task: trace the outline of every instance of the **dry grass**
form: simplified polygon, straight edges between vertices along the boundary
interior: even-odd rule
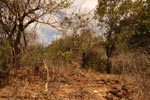
[[[114,98],[111,100],[128,100],[128,98],[129,92],[123,90],[124,85],[119,78],[119,76],[115,75],[110,75],[102,74],[95,72],[91,70],[84,70],[80,69],[77,67],[73,67],[69,65],[67,66],[53,66],[50,62],[46,62],[49,67],[49,74],[50,78],[48,87],[48,91],[45,91],[45,86],[46,78],[42,78],[44,77],[39,75],[44,75],[45,71],[43,70],[42,69],[43,74],[38,75],[35,76],[31,69],[28,73],[28,75],[24,75],[25,70],[23,68],[22,75],[21,74],[21,71],[18,71],[20,74],[16,74],[18,75],[14,77],[9,77],[9,84],[2,88],[0,88],[0,100],[8,100],[6,99],[15,100],[110,100],[110,98]]]
[[[150,75],[150,69],[149,71],[150,60],[149,56],[145,54],[131,53],[124,54],[126,53],[124,53],[112,59],[113,65],[113,72],[116,74],[111,74],[109,75],[105,74],[101,74],[92,70],[86,70],[80,69],[78,65],[67,65],[57,66],[53,64],[49,61],[46,61],[45,63],[49,71],[49,78],[47,81],[47,71],[44,67],[44,65],[40,63],[39,68],[39,69],[34,70],[34,66],[29,67],[25,67],[21,69],[14,72],[13,70],[9,73],[9,77],[5,77],[6,72],[0,72],[0,82],[3,86],[0,89],[0,100],[9,100],[7,99],[14,100],[148,100],[150,99],[149,94],[150,96],[150,79],[149,81]],[[47,84],[47,90],[49,91],[46,91],[45,84],[46,82]],[[115,75],[119,73],[121,73],[119,75]],[[4,76],[1,74],[4,73]],[[37,73],[36,70],[38,71]]]
[[[114,72],[120,73],[122,74],[122,78],[124,82],[125,83],[129,84],[133,84],[134,86],[134,91],[132,95],[132,100],[150,100],[150,79],[149,81],[150,77],[150,58],[149,54],[145,54],[140,52],[133,52],[131,53],[126,53],[120,54],[117,58],[116,56],[113,60],[113,66],[115,66],[114,68]]]

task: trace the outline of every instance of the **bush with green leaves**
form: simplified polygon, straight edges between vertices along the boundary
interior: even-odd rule
[[[11,48],[7,40],[6,41],[5,39],[1,41],[0,48],[0,69],[5,70],[8,68],[9,64],[13,63],[12,62],[11,63],[12,59],[10,59],[11,55]]]
[[[87,67],[85,68],[92,68],[98,70],[99,68],[100,62],[101,64],[101,60],[105,55],[104,50],[102,46],[103,41],[104,42],[102,37],[100,36],[95,36],[94,33],[93,33],[89,31],[85,31],[80,34],[67,35],[60,39],[53,41],[52,44],[50,44],[48,48],[49,48],[50,56],[56,64],[72,64],[77,63],[82,66],[83,62],[84,62],[85,65],[83,65]],[[85,53],[85,57],[86,61],[83,61],[83,53]]]

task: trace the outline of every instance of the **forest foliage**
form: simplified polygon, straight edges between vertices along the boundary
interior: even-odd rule
[[[112,82],[106,79],[104,75],[116,76],[122,78],[122,82],[119,84],[126,83],[133,83],[135,92],[130,95],[133,99],[129,100],[149,100],[150,90],[150,83],[149,79],[150,75],[150,0],[98,0],[98,3],[94,11],[94,16],[90,16],[91,12],[85,13],[80,12],[76,13],[68,14],[64,12],[72,4],[71,0],[0,0],[0,88],[12,83],[14,94],[18,91],[18,86],[14,87],[15,82],[18,82],[22,88],[23,85],[19,83],[25,83],[23,91],[25,90],[27,84],[38,82],[40,82],[40,88],[45,87],[46,92],[42,93],[42,96],[49,96],[46,94],[53,94],[53,90],[57,93],[57,85],[64,84],[66,85],[64,87],[72,86],[72,80],[75,80],[75,89],[80,82],[84,86],[84,82],[92,82],[88,87],[92,86],[93,90],[93,82],[99,85],[99,82],[105,83],[110,82],[112,87]],[[39,42],[40,38],[36,30],[40,27],[44,25],[53,29],[57,29],[61,36],[51,41],[49,45],[44,45]],[[102,80],[98,80],[94,75],[103,75]],[[63,15],[59,21],[55,20],[57,15]],[[114,80],[114,83],[118,85],[119,80]],[[88,72],[93,71],[94,74],[90,74]],[[82,92],[80,98],[86,92]],[[93,91],[92,94],[98,92]],[[91,77],[96,79],[90,79]],[[52,88],[49,86],[53,85]]]
[[[0,0],[1,5],[0,10],[1,13],[0,16],[0,65],[3,70],[4,66],[8,67],[26,66],[34,66],[37,62],[41,62],[42,59],[47,59],[51,62],[56,65],[68,65],[77,66],[81,68],[88,68],[93,69],[97,71],[110,73],[114,71],[119,71],[118,74],[123,69],[123,65],[119,65],[120,57],[125,54],[128,55],[137,53],[140,55],[149,55],[150,47],[150,3],[148,0],[146,1],[137,0],[133,2],[132,0],[126,0],[122,1],[118,0],[98,0],[98,4],[95,10],[95,16],[91,19],[88,15],[84,14],[73,14],[65,17],[59,24],[60,30],[63,36],[59,39],[53,40],[52,43],[45,47],[41,44],[31,44],[27,40],[32,39],[32,35],[27,34],[26,28],[33,23],[43,23],[55,27],[50,23],[40,21],[43,15],[57,13],[59,10],[71,5],[71,3],[64,4],[64,2],[58,3],[54,5],[52,1],[45,4],[39,0],[38,2],[27,0],[23,1],[26,5],[22,5],[22,1],[18,0]],[[96,27],[90,28],[90,22],[98,19],[98,23],[95,23],[101,32],[100,36],[94,29]],[[149,63],[144,63],[146,64],[140,67],[149,67]],[[41,15],[37,15],[36,11],[42,11]],[[32,6],[27,4],[31,4],[31,2],[36,4]]]

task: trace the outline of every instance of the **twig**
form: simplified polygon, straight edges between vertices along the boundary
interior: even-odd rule
[[[47,79],[45,85],[45,91],[48,92],[48,86],[50,78],[49,75],[49,69],[46,63],[46,62],[45,58],[43,61],[44,65],[44,67],[46,70],[46,75]]]

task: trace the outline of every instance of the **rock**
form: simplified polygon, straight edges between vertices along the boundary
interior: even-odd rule
[[[127,100],[125,98],[121,98],[121,100]]]
[[[124,94],[124,92],[122,91],[119,92],[115,95],[120,98],[123,98]]]
[[[113,97],[113,100],[119,100],[121,99],[117,97]]]
[[[121,91],[117,89],[112,89],[108,92],[114,95],[117,95],[118,91],[119,92]]]
[[[125,85],[124,85],[120,88],[126,92],[128,92],[128,91]]]
[[[120,81],[118,80],[112,80],[111,83],[114,84],[120,84]]]
[[[108,100],[113,100],[113,95],[110,93],[109,92],[105,98]]]
[[[118,84],[114,84],[116,85],[111,85],[112,90],[113,89],[116,89],[121,90],[122,87]]]

